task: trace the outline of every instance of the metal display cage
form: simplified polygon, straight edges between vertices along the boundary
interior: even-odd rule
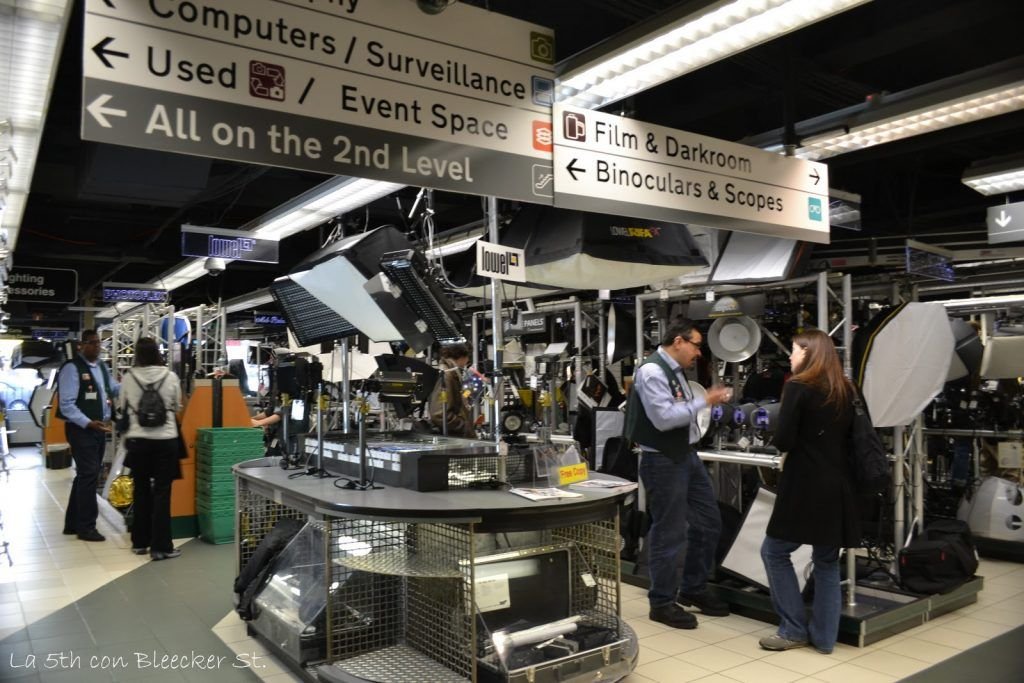
[[[325,666],[338,669],[337,679],[418,683],[478,680],[478,658],[489,635],[477,607],[474,589],[476,558],[485,554],[547,547],[570,548],[570,609],[587,623],[607,628],[626,639],[626,624],[618,618],[621,604],[618,554],[619,536],[617,507],[609,506],[606,519],[537,530],[491,532],[474,523],[370,518],[326,514],[313,508],[299,509],[305,502],[277,502],[250,488],[246,479],[237,479],[237,568],[243,567],[261,541],[281,518],[307,519],[323,524],[327,637]]]

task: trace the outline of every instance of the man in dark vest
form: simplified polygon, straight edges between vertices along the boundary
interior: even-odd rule
[[[701,438],[696,416],[704,407],[728,401],[732,391],[721,386],[708,389],[706,398],[695,398],[684,374],[684,369],[692,369],[701,354],[702,335],[689,319],[677,318],[669,324],[656,352],[650,355],[636,371],[626,413],[626,436],[640,445],[642,453],[638,474],[646,492],[646,506],[652,523],[645,540],[649,556],[650,588],[648,594],[650,606],[649,618],[676,628],[696,629],[697,619],[680,605],[691,605],[711,616],[729,615],[728,604],[708,594],[706,582],[713,565],[721,520],[710,478],[693,445]],[[685,546],[685,556],[680,582],[678,560]]]
[[[63,533],[88,541],[105,541],[96,528],[98,509],[96,496],[98,482],[111,416],[112,398],[117,395],[119,388],[105,363],[100,360],[100,340],[96,330],[84,330],[80,344],[80,354],[61,368],[58,378],[59,403],[58,416],[65,421],[65,431],[76,469],[66,513]]]

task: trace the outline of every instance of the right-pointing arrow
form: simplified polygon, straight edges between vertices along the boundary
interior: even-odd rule
[[[575,173],[585,173],[587,169],[580,167],[576,167],[575,164],[578,160],[577,158],[573,158],[566,167],[574,181],[578,179]]]
[[[89,104],[86,109],[95,119],[99,125],[105,128],[111,128],[112,124],[105,118],[108,116],[127,117],[127,110],[112,108],[104,106],[112,99],[112,95],[106,94],[102,94]]]
[[[810,177],[814,179],[814,185],[818,184],[820,180],[820,175],[817,170],[818,169],[812,169],[813,173],[809,174],[809,178]]]
[[[1012,222],[1012,216],[1007,214],[1006,214],[1005,210],[1001,210],[999,216],[994,219],[999,227],[1004,228]]]

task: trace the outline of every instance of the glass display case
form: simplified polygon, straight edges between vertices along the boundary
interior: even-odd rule
[[[324,548],[324,524],[308,521],[273,562],[269,579],[255,599],[257,614],[250,626],[273,643],[301,665],[325,659],[326,641],[325,635],[327,599]]]

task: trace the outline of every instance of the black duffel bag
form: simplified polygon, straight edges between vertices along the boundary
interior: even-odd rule
[[[972,578],[979,564],[970,529],[965,522],[958,520],[937,520],[928,525],[923,532],[899,553],[899,570],[901,587],[911,592],[924,595],[948,593]]]

